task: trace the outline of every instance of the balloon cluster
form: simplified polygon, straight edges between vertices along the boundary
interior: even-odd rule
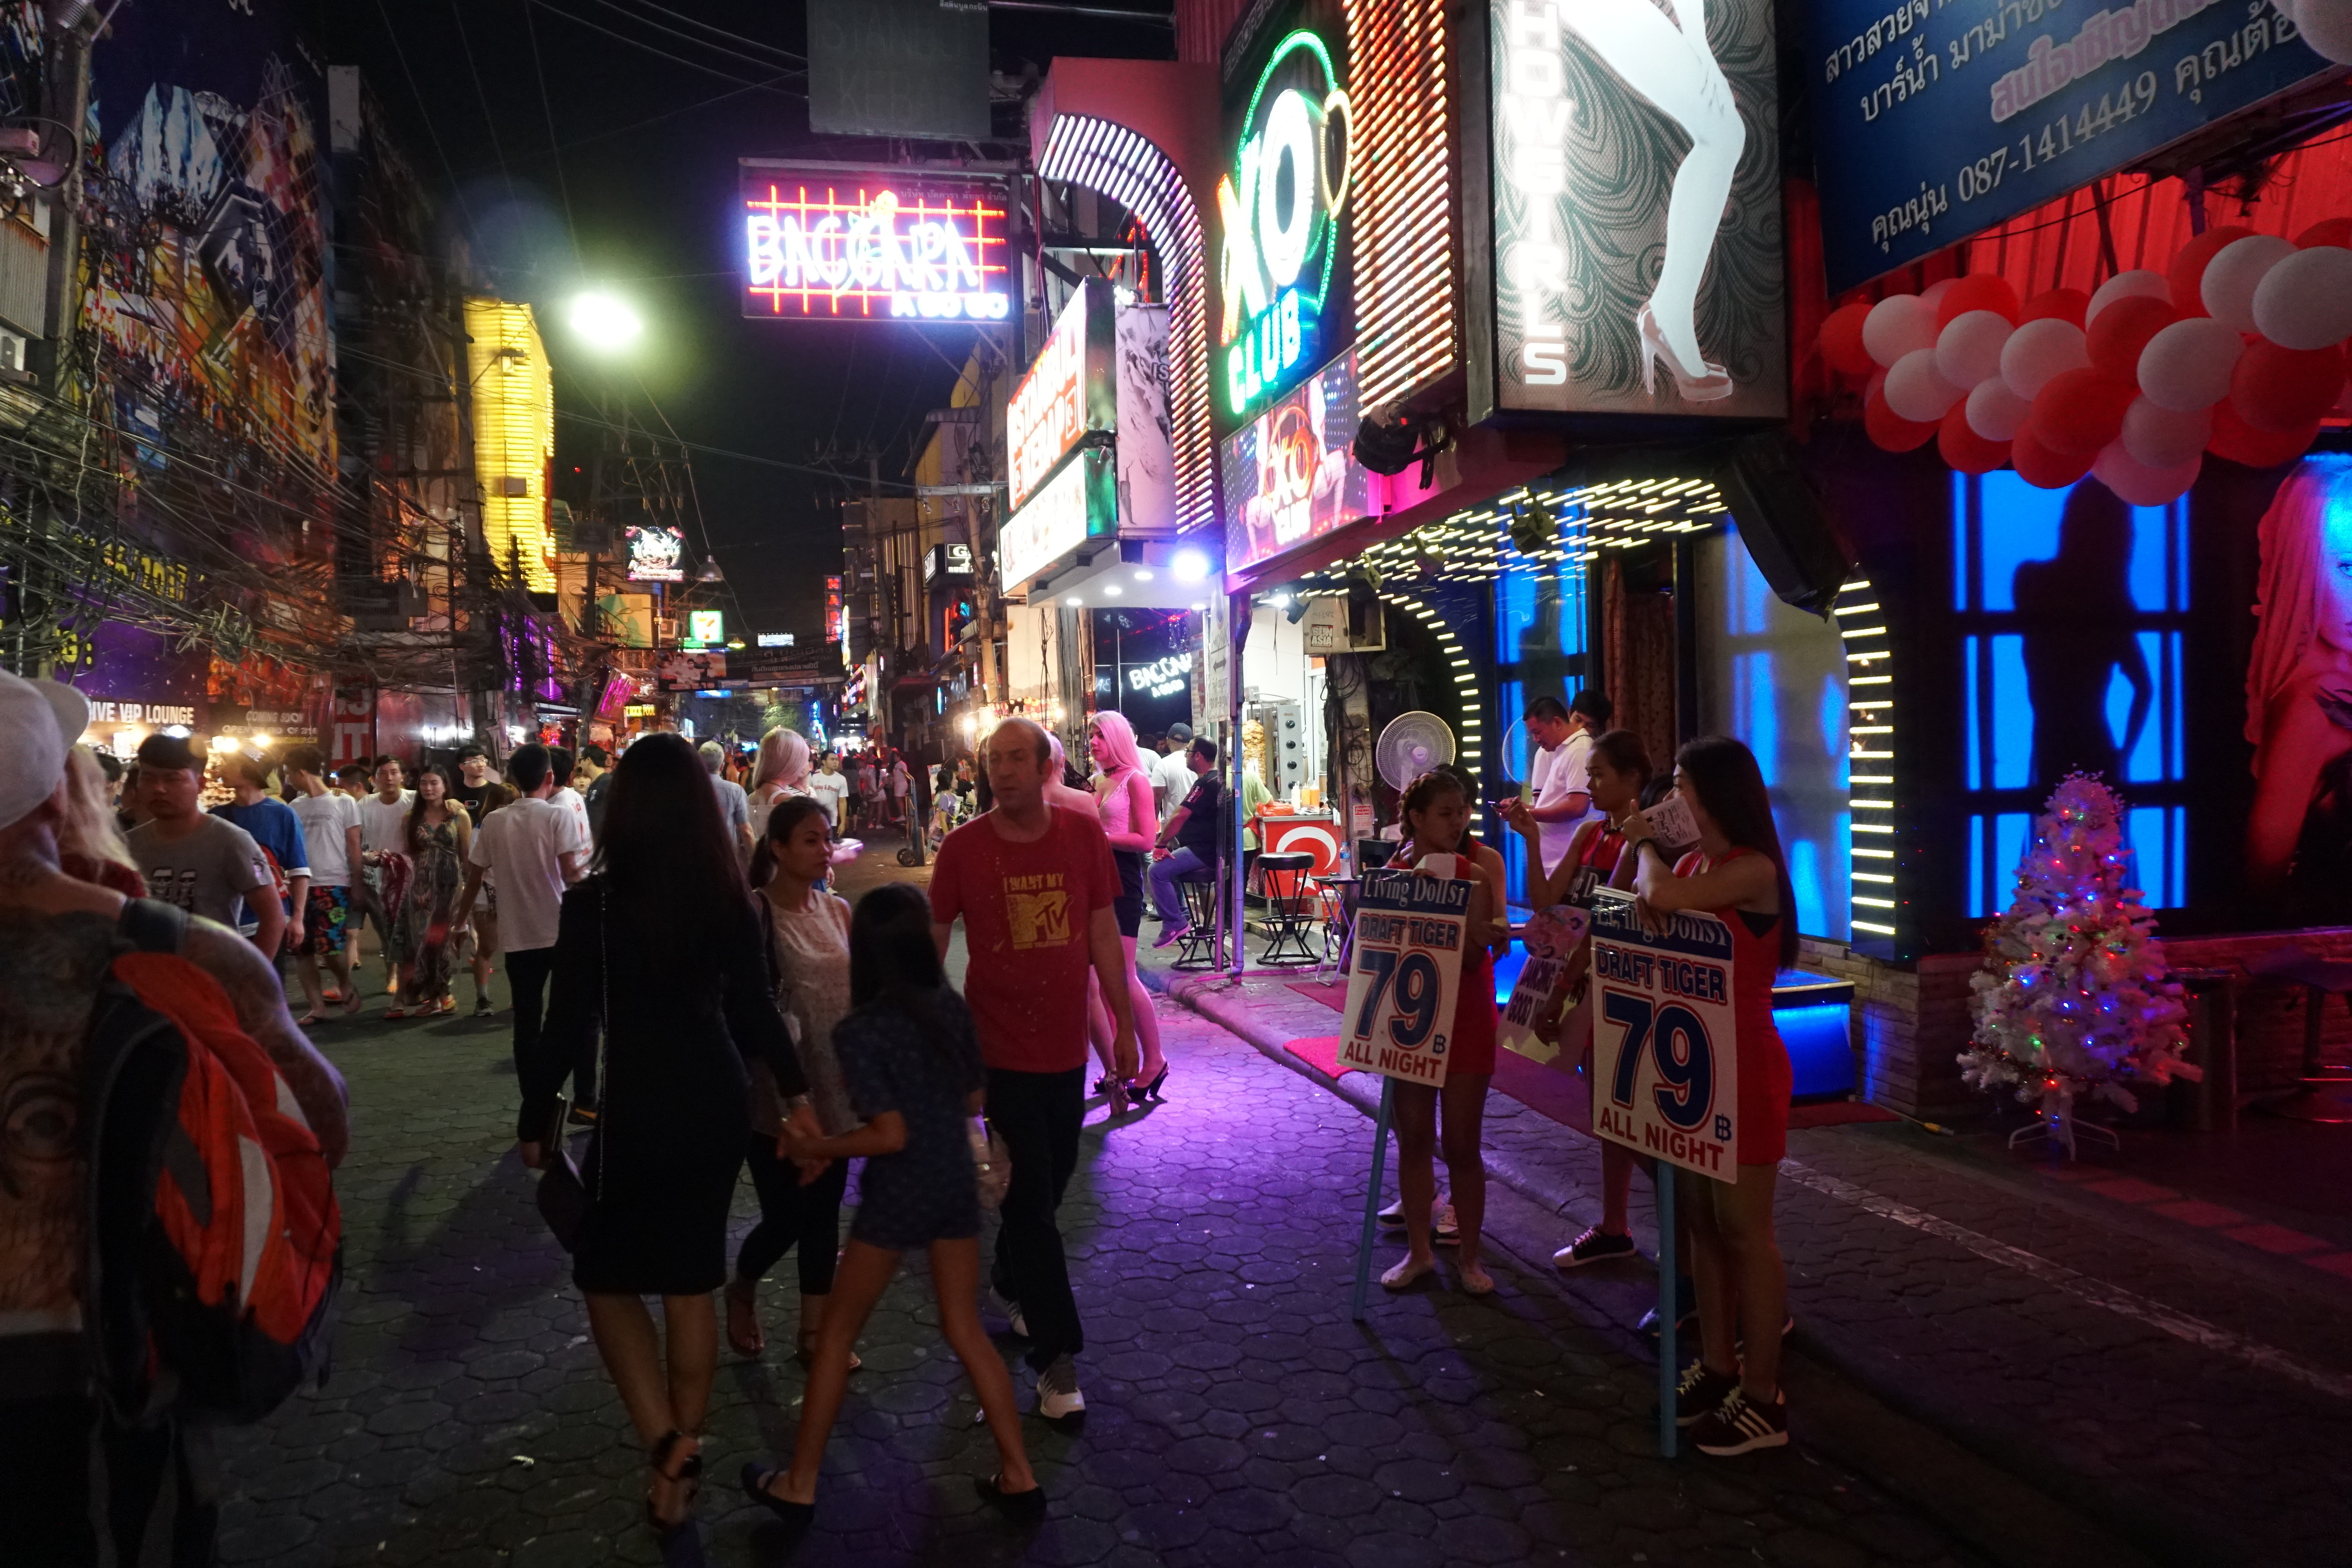
[[[2183,246],[2167,270],[2123,271],[2091,294],[2062,287],[2023,300],[2004,277],[1980,273],[1937,283],[1923,293],[1844,306],[1825,319],[1820,339],[1826,361],[1842,375],[1865,382],[1864,423],[1871,439],[1885,450],[1910,451],[1933,439],[1950,467],[1975,474],[2011,465],[2032,485],[2058,489],[2093,474],[2131,506],[2162,505],[2194,484],[2207,452],[2252,466],[2273,466],[2303,454],[2345,391],[2352,313],[2352,217],[2316,224],[2293,242],[2235,226],[2212,228]]]

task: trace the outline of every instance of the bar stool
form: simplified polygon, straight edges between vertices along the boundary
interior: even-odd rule
[[[1322,960],[1307,941],[1316,921],[1308,912],[1317,903],[1307,882],[1315,859],[1309,852],[1260,854],[1257,864],[1266,901],[1266,927],[1272,938],[1258,958],[1266,967],[1318,966]]]
[[[1187,930],[1177,939],[1178,956],[1170,967],[1183,970],[1222,967],[1224,954],[1218,926],[1223,882],[1222,866],[1217,875],[1209,879],[1180,881],[1177,885],[1189,925]]]

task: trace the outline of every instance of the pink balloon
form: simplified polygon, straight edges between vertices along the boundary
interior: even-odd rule
[[[2001,351],[2013,329],[2008,319],[1993,310],[1970,310],[1955,317],[1941,331],[1936,345],[1937,369],[1945,381],[1968,391],[2000,374]]]
[[[1874,306],[1864,322],[1864,346],[1876,363],[1890,368],[1907,353],[1922,349],[1933,349],[1937,336],[1934,310],[1918,295],[1893,295]]]
[[[2121,298],[2132,297],[2148,297],[2168,304],[2172,302],[2169,284],[2164,274],[2147,269],[2136,269],[2120,273],[2101,285],[2092,296],[2085,313],[2084,325],[2086,329],[2106,306]]]
[[[2018,397],[1998,375],[1980,382],[1968,394],[1965,417],[1971,430],[1979,436],[1990,441],[2008,441],[2013,439],[2021,428],[2032,406],[2030,400]]]
[[[2194,483],[2201,469],[2202,454],[2194,455],[2183,464],[2163,468],[2152,468],[2133,458],[2119,441],[2104,447],[2094,461],[2092,472],[2117,497],[2135,507],[2153,507],[2167,504],[2186,492]]]
[[[1931,317],[1937,314],[1944,298],[1960,281],[1958,277],[1943,279],[1930,285],[1921,292],[1920,298],[1928,308]]]
[[[2062,319],[2044,318],[2021,325],[2005,342],[2001,357],[2001,375],[2011,392],[2030,402],[2049,381],[2066,371],[2090,365],[2084,329]]]
[[[2144,395],[2133,402],[2126,414],[2119,443],[2134,460],[2151,470],[2179,466],[2203,453],[2210,438],[2212,422],[2210,410],[2174,411],[2155,403]]]
[[[2172,323],[2151,336],[2138,361],[2137,379],[2145,398],[2161,407],[2184,413],[2208,409],[2229,394],[2232,371],[2245,347],[2242,335],[2224,322],[2211,317],[2194,317]]]
[[[1907,353],[1888,371],[1885,392],[1887,406],[1901,417],[1919,423],[1938,420],[1963,393],[1963,390],[1946,381],[1937,371],[1937,350],[1929,347]]]
[[[2252,235],[2225,246],[2206,267],[2200,285],[2200,296],[2209,314],[2242,334],[2258,331],[2252,306],[2255,290],[2270,269],[2295,253],[2296,246],[2277,235]]]

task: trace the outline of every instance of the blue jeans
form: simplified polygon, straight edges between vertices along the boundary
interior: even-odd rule
[[[1154,904],[1163,920],[1180,930],[1190,926],[1177,883],[1185,881],[1203,882],[1211,880],[1212,866],[1190,847],[1178,847],[1165,858],[1152,863],[1148,873]]]

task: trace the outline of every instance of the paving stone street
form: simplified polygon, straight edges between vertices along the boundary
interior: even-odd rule
[[[1541,1253],[1496,1256],[1499,1293],[1480,1302],[1447,1288],[1374,1299],[1367,1324],[1351,1323],[1346,1300],[1370,1128],[1357,1109],[1271,1061],[1244,1040],[1162,1001],[1175,1071],[1165,1104],[1108,1129],[1093,1109],[1065,1220],[1090,1344],[1081,1364],[1091,1407],[1080,1434],[1026,1424],[1054,1508],[1044,1526],[1022,1535],[981,1511],[969,1486],[991,1458],[956,1364],[939,1339],[920,1267],[910,1265],[874,1320],[827,1468],[818,1528],[793,1560],[813,1563],[1953,1563],[1982,1561],[1907,1507],[1801,1447],[1732,1461],[1654,1457],[1654,1368],[1625,1334],[1562,1293]],[[349,1270],[333,1376],[259,1427],[227,1435],[224,1560],[238,1563],[570,1564],[659,1560],[639,1514],[644,1460],[596,1358],[563,1255],[542,1230],[509,1137],[513,1093],[504,1010],[494,1020],[334,1024],[318,1036],[351,1080],[356,1137],[342,1176]],[[772,1349],[758,1364],[722,1352],[700,1515],[712,1563],[782,1561],[778,1530],[731,1487],[741,1461],[788,1445],[803,1379],[788,1356],[791,1289],[771,1284],[764,1298]],[[1528,1209],[1502,1224],[1541,1241],[1550,1218]]]

